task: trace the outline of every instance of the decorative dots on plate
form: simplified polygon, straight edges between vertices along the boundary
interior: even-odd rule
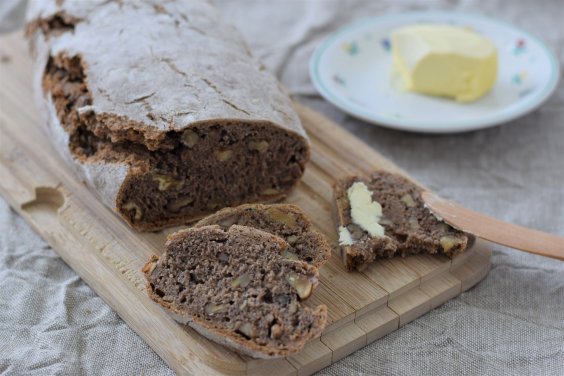
[[[533,89],[529,88],[524,90],[520,92],[519,92],[518,96],[520,97],[518,98],[522,98],[528,95],[534,91]]]
[[[518,56],[526,52],[526,40],[522,38],[519,38],[515,43],[514,47],[513,48],[513,54]]]
[[[357,43],[353,41],[354,42],[346,43],[346,42],[341,45],[341,48],[350,55],[353,56],[358,54],[359,50],[358,44]]]
[[[332,80],[339,85],[344,86],[346,86],[346,81],[342,77],[337,74],[335,74],[332,76]]]
[[[391,44],[390,39],[386,37],[381,40],[381,44],[382,48],[386,51],[390,51],[391,49]]]
[[[517,85],[518,85],[522,84],[525,79],[526,79],[528,75],[527,71],[521,71],[521,72],[514,74],[512,78],[512,82]]]

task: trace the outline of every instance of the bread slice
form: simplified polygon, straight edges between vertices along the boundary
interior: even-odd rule
[[[290,246],[283,254],[286,258],[294,260],[301,260],[320,268],[330,258],[331,248],[323,235],[314,229],[310,221],[305,214],[299,207],[289,204],[274,204],[270,205],[256,204],[247,204],[232,208],[225,208],[199,221],[194,227],[213,225],[218,225],[224,229],[228,229],[231,225],[240,225],[255,228],[282,237]]]
[[[296,186],[303,173],[310,154],[309,141],[289,97],[277,80],[251,53],[242,37],[220,14],[210,1],[73,1],[43,0],[29,2],[27,35],[30,41],[34,66],[34,89],[48,133],[56,149],[76,173],[103,202],[138,230],[151,230],[194,221],[222,208],[253,202],[272,202],[283,197]]]
[[[189,325],[206,337],[246,355],[262,358],[282,357],[300,350],[308,340],[319,335],[326,324],[327,308],[323,304],[313,309],[302,305],[301,300],[308,298],[318,284],[318,269],[304,262],[288,260],[281,255],[289,247],[285,241],[274,235],[249,227],[233,225],[226,231],[217,226],[207,226],[179,231],[169,236],[165,252],[160,258],[155,256],[146,264],[143,270],[146,276],[149,296],[169,311],[176,320]]]
[[[467,247],[469,239],[468,235],[451,227],[434,216],[425,206],[421,196],[423,189],[403,176],[383,171],[376,171],[368,176],[352,176],[335,183],[334,192],[339,239],[344,264],[350,270],[356,269],[360,270],[378,258],[388,258],[398,255],[404,256],[420,253],[434,254],[439,253],[452,257],[464,251]],[[363,203],[361,207],[380,204],[382,216],[372,213],[371,221],[379,225],[380,234],[371,227],[372,235],[365,226],[355,223],[351,210],[350,193],[356,190],[368,192],[372,203]],[[358,213],[356,218],[361,218],[362,213]]]

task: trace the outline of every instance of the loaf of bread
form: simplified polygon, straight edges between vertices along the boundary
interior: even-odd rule
[[[250,227],[234,225],[225,231],[218,226],[206,226],[179,231],[169,236],[164,255],[150,259],[143,269],[148,282],[147,287],[150,297],[170,312],[175,319],[192,327],[203,335],[238,352],[255,357],[265,358],[282,357],[298,351],[305,345],[306,341],[321,334],[327,319],[327,308],[323,305],[311,308],[302,305],[301,301],[308,298],[318,283],[318,269],[304,262],[289,260],[282,255],[289,245],[279,237]]]
[[[287,204],[246,204],[233,208],[225,208],[199,221],[194,227],[213,225],[218,225],[226,230],[233,225],[240,225],[255,228],[278,236],[284,239],[289,245],[288,249],[283,252],[284,257],[293,260],[299,260],[304,261],[319,268],[327,261],[331,253],[331,248],[323,235],[314,229],[311,223],[303,211],[298,206]]]
[[[27,31],[34,63],[34,87],[55,147],[106,205],[119,213],[130,225],[139,230],[151,230],[195,220],[221,208],[248,202],[274,201],[282,197],[298,183],[309,157],[309,141],[288,96],[276,79],[252,55],[238,32],[221,18],[217,10],[206,0],[162,1],[45,0],[29,2]]]
[[[353,176],[337,182],[334,188],[339,239],[343,261],[348,270],[362,269],[378,258],[388,258],[398,255],[403,257],[413,254],[421,253],[434,254],[438,253],[453,257],[467,249],[469,238],[466,233],[456,230],[433,215],[425,206],[421,196],[422,188],[402,176],[384,171],[376,171],[368,176]]]

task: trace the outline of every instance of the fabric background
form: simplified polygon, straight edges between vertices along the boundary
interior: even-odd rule
[[[475,0],[287,1],[223,1],[218,3],[227,18],[241,30],[256,53],[302,101],[337,121],[415,177],[441,194],[479,211],[522,225],[564,235],[564,84],[560,82],[557,93],[537,111],[516,121],[496,128],[457,135],[433,136],[399,132],[375,127],[347,116],[318,97],[308,77],[308,59],[313,49],[326,34],[355,19],[396,11],[434,8],[478,12],[509,21],[538,35],[554,49],[562,65],[564,58],[564,3],[559,0],[479,1]],[[564,263],[498,247],[494,250],[492,271],[480,285],[402,328],[320,372],[324,375],[359,374],[407,375],[414,374],[501,374],[564,375]],[[6,202],[0,199],[0,375],[99,375],[169,375],[173,372],[9,207]],[[0,32],[18,28],[21,0],[1,0],[0,5]]]

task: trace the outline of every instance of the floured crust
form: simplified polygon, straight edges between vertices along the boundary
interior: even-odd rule
[[[204,320],[196,313],[190,313],[178,305],[178,297],[171,301],[169,296],[163,292],[158,293],[160,287],[156,285],[155,274],[160,273],[161,264],[163,258],[171,257],[166,254],[161,257],[153,256],[142,269],[148,281],[147,290],[150,298],[165,308],[176,321],[190,326],[203,335],[216,342],[229,347],[236,351],[249,356],[268,359],[285,356],[298,351],[304,346],[307,340],[319,336],[326,324],[327,316],[327,308],[323,304],[314,308],[303,307],[296,313],[305,315],[312,321],[308,330],[293,340],[286,343],[282,346],[261,345],[250,339],[243,336],[235,329],[230,329],[224,326],[220,326],[209,320]],[[249,239],[255,244],[267,244],[278,251],[268,257],[275,257],[277,253],[287,248],[288,244],[278,237],[259,230],[242,226],[233,225],[226,233],[218,226],[206,226],[199,228],[183,230],[170,235],[167,241],[167,253],[172,252],[171,247],[178,243],[191,237],[200,236],[211,233],[222,234]],[[318,275],[316,268],[301,262],[287,261],[280,259],[283,264],[299,266],[316,280]],[[177,281],[181,281],[180,277],[171,275]],[[236,320],[238,316],[230,316],[232,321]]]
[[[250,53],[245,43],[233,27],[224,22],[215,8],[206,1],[137,2],[77,1],[53,1],[31,2],[28,12],[28,35],[34,60],[34,91],[46,117],[49,133],[58,151],[106,205],[119,213],[130,225],[139,230],[152,230],[193,221],[224,206],[232,206],[247,202],[272,202],[282,198],[295,187],[309,159],[309,141],[289,98],[275,78]],[[168,174],[176,180],[191,172],[177,170],[177,166],[187,166],[183,160],[174,165],[166,154],[179,155],[183,153],[179,141],[190,128],[197,131],[201,139],[210,129],[229,130],[237,141],[233,149],[244,167],[258,157],[269,163],[280,162],[271,171],[272,176],[264,175],[266,170],[257,171],[255,191],[245,196],[242,188],[228,197],[210,198],[212,204],[209,209],[206,202],[194,202],[195,209],[172,213],[161,207],[163,214],[137,220],[135,211],[125,209],[135,194],[130,188],[148,183],[151,174]],[[79,99],[73,97],[67,106],[49,92],[56,89],[68,96],[65,81],[59,88],[53,78],[45,79],[46,69],[54,66],[49,74],[56,76],[66,60],[79,58],[87,90]],[[252,142],[261,144],[267,135],[273,133],[272,152],[268,151],[264,157],[242,151]],[[200,156],[209,159],[225,150],[225,144],[218,144]],[[165,194],[154,203],[174,201],[178,195],[189,195],[190,191],[186,189],[178,194]],[[148,186],[146,196],[140,198],[142,204],[159,195],[154,186]],[[85,137],[76,135],[76,124],[69,124],[69,119],[89,127]],[[289,155],[276,156],[274,150],[276,141]],[[156,213],[151,205],[142,209],[143,214]],[[61,108],[70,107],[71,114],[62,114]],[[286,160],[293,154],[297,155],[290,166]],[[95,143],[95,147],[81,145],[80,141]],[[154,155],[148,165],[143,165],[148,155]],[[232,164],[225,171],[239,169]],[[234,188],[240,188],[243,184],[235,181]],[[206,183],[196,182],[194,190]],[[250,166],[247,174],[258,168]],[[123,152],[132,154],[124,159]],[[218,187],[218,191],[225,191],[225,187]]]
[[[142,124],[141,132],[147,132],[147,138],[158,138],[163,131],[181,130],[198,122],[213,119],[266,120],[307,137],[295,112],[277,80],[252,55],[238,31],[224,21],[216,9],[207,1],[171,1],[164,4],[160,1],[128,2],[110,2],[102,0],[80,1],[68,0],[59,5],[54,1],[30,2],[27,20],[32,23],[39,19],[48,19],[58,14],[78,21],[72,30],[53,36],[49,42],[51,56],[63,52],[70,56],[81,55],[88,66],[88,82],[93,95],[92,112],[103,114],[115,114]],[[42,38],[40,29],[31,27],[32,38]],[[225,76],[224,71],[213,67],[229,65],[229,76]],[[146,107],[152,108],[155,119],[148,119]],[[116,44],[107,45],[108,35],[117,38]],[[146,64],[138,65],[141,58],[151,59]],[[154,29],[156,33],[147,33],[148,28]],[[199,92],[200,99],[192,93]]]

